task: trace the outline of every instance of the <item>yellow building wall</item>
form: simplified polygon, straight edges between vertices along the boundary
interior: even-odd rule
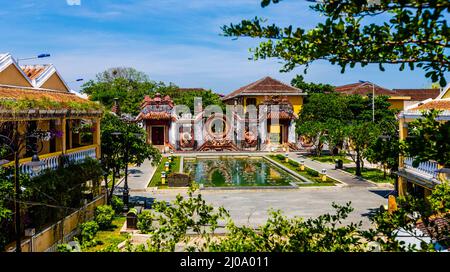
[[[303,96],[287,96],[288,100],[293,106],[294,113],[297,115],[299,114],[302,108],[303,102]],[[246,102],[247,103],[246,99],[249,98],[256,98],[256,105],[257,105],[261,104],[264,100],[264,96],[244,96],[243,100],[244,102],[243,103],[244,111],[245,111],[247,106]]]
[[[32,87],[32,86],[24,76],[15,66],[15,65],[11,64],[10,66],[5,69],[1,72],[0,73],[0,84],[1,84],[26,87]]]
[[[393,100],[389,99],[388,102],[392,105],[388,108],[393,109],[397,109],[401,111],[404,109],[404,101],[402,100]]]
[[[64,91],[68,92],[69,91],[64,84],[60,77],[55,73],[40,87],[43,88],[57,90]]]
[[[450,88],[445,92],[447,93],[444,93],[442,97],[443,99],[448,98],[450,98]]]
[[[50,120],[39,120],[37,126],[38,130],[49,131],[50,127]],[[50,153],[50,142],[48,141],[42,141],[42,149],[39,154],[45,154]]]

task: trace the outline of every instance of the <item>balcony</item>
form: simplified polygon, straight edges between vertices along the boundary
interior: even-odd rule
[[[39,175],[43,171],[48,169],[53,170],[57,169],[60,165],[60,158],[62,155],[61,151],[55,153],[51,153],[39,156],[43,164],[38,172],[33,172],[31,168],[27,163],[31,161],[31,158],[27,158],[20,160],[20,173],[29,175],[30,177],[34,177]],[[74,149],[67,150],[65,155],[69,161],[75,163],[80,162],[84,160],[88,157],[96,159],[96,153],[97,145],[89,145],[91,146],[86,146]]]
[[[414,167],[413,164],[414,158],[408,157],[407,156],[404,160],[404,169],[408,171],[415,175],[425,178],[430,179],[437,179],[438,173],[437,174],[438,167],[438,163],[436,162],[429,161],[420,163],[417,167]]]

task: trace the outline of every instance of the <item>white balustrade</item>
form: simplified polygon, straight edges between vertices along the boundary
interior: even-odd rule
[[[418,167],[414,167],[413,164],[414,158],[408,157],[407,156],[404,160],[405,168],[412,170],[418,173],[432,178],[436,178],[437,174],[436,170],[438,170],[438,166],[437,162],[428,161],[419,163]]]
[[[30,177],[34,177],[40,175],[45,169],[55,170],[59,167],[60,159],[60,153],[50,157],[39,159],[43,163],[40,167],[39,171],[34,172],[31,167],[28,163],[24,163],[20,165],[20,173],[29,175]],[[84,161],[88,157],[96,159],[96,149],[97,148],[93,147],[88,149],[72,152],[70,152],[66,155],[69,161],[75,163]]]
[[[67,154],[67,156],[70,162],[81,162],[85,160],[88,157],[95,159],[96,159],[96,148],[94,147],[89,149],[74,152]]]

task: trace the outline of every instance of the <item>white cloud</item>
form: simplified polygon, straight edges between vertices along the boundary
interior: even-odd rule
[[[68,5],[73,6],[75,5],[80,6],[81,4],[81,0],[66,0],[67,4]]]

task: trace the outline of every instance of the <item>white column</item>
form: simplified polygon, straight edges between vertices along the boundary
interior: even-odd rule
[[[296,143],[296,139],[295,124],[296,123],[295,120],[291,120],[290,127],[289,125],[288,131],[289,129],[288,134],[288,142],[291,143]]]
[[[194,138],[196,142],[197,140],[197,147],[199,147],[204,143],[203,134],[203,119],[201,118],[198,120],[194,120]]]
[[[174,147],[175,147],[176,141],[176,122],[174,121],[172,121],[169,128],[169,143]]]

